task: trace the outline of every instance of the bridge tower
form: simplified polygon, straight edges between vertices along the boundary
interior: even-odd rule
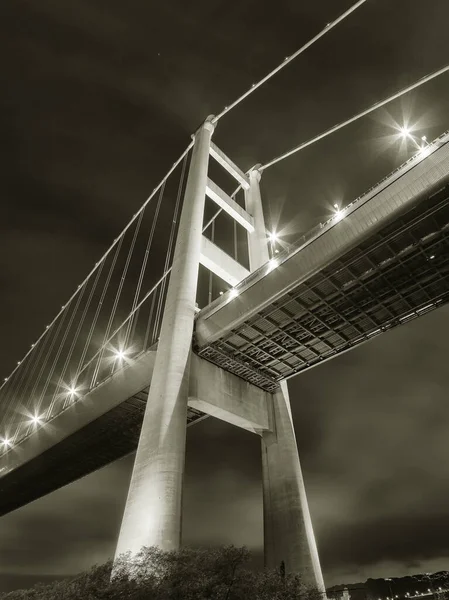
[[[187,406],[189,406],[258,434],[261,438],[263,483],[265,564],[272,569],[284,564],[287,572],[298,573],[306,584],[325,590],[301,471],[286,382],[282,382],[277,392],[270,394],[193,354],[191,348],[194,322],[199,265],[203,264],[223,278],[229,275],[228,282],[241,278],[244,268],[202,236],[203,219],[206,194],[248,230],[248,245],[250,270],[257,269],[270,260],[259,185],[260,173],[255,166],[247,176],[210,141],[214,130],[213,117],[208,117],[195,134],[192,154],[156,357],[147,404],[115,556],[128,552],[136,553],[144,546],[154,545],[166,550],[177,549],[181,544],[182,495],[185,454]],[[208,178],[209,156],[214,158],[240,182],[245,190],[245,211]]]

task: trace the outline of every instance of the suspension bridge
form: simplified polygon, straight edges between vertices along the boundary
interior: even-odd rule
[[[418,142],[411,158],[360,197],[345,206],[336,206],[333,216],[289,245],[281,245],[274,232],[266,232],[262,203],[264,170],[329,134],[449,70],[448,66],[273,160],[245,172],[211,140],[219,119],[302,51],[363,4],[361,0],[218,116],[208,117],[194,135],[191,143],[21,360],[0,387],[0,514],[5,514],[138,449],[116,554],[155,544],[167,549],[179,547],[181,534],[182,494],[186,428],[211,415],[254,433],[261,437],[263,474],[265,556],[268,567],[285,563],[287,570],[300,573],[306,582],[324,588],[297,451],[286,380],[441,306],[449,301],[449,132],[430,142]],[[216,238],[220,227],[228,228],[227,245],[221,247]]]

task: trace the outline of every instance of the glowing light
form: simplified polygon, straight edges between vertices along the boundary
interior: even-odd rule
[[[233,288],[230,290],[229,297],[232,299],[238,296],[239,293],[237,289]]]
[[[270,242],[275,243],[278,241],[278,237],[275,231],[269,233],[268,238]]]
[[[72,385],[72,386],[68,388],[68,396],[72,399],[76,396],[78,395],[78,391],[79,391],[76,387]]]
[[[7,438],[3,438],[1,441],[4,446],[6,447],[10,447],[12,445],[11,440],[10,440]]]
[[[219,294],[221,297],[223,295],[223,291],[220,291]]]
[[[410,129],[406,126],[402,126],[404,127],[400,127],[399,130],[400,134],[404,139],[408,137],[412,137]]]
[[[432,255],[429,257],[431,261],[432,260],[435,258],[435,255]]]
[[[340,209],[338,204],[334,204],[335,213],[334,214],[333,218],[338,221],[344,216],[345,211],[342,209]]]
[[[270,271],[277,267],[278,265],[278,260],[275,258],[271,258],[269,262],[269,269]]]
[[[116,356],[118,360],[123,360],[126,356],[126,351],[121,349],[116,351],[115,352],[115,356]]]
[[[423,144],[420,148],[417,154],[418,157],[425,157],[429,156],[431,152],[431,148],[430,145],[425,145]]]
[[[32,416],[31,422],[35,425],[41,425],[42,423],[41,417],[36,415],[33,418]]]
[[[427,138],[425,135],[420,138],[424,141],[428,140],[427,139]]]

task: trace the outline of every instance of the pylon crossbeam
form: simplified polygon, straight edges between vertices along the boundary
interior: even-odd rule
[[[203,235],[202,240],[200,259],[200,263],[231,286],[235,286],[250,274],[248,270],[204,236]]]
[[[207,182],[206,191],[207,196],[212,200],[238,223],[244,227],[248,232],[252,233],[254,230],[254,219],[248,212],[241,207],[216,184],[208,178]]]
[[[235,178],[244,189],[249,189],[250,185],[249,179],[237,165],[223,152],[211,141],[210,150],[210,155],[230,174]]]

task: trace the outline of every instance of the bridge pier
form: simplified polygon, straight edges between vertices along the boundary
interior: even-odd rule
[[[144,546],[157,546],[165,550],[171,550],[179,547],[181,538],[182,492],[185,456],[186,426],[191,346],[195,309],[210,142],[214,126],[207,120],[196,133],[182,210],[154,369],[125,509],[116,551],[116,557],[126,552],[137,553]]]
[[[279,568],[283,561],[287,572],[299,574],[305,584],[325,591],[302,476],[291,413],[287,385],[284,381],[277,393],[270,394],[202,359],[191,355],[191,346],[202,239],[202,229],[206,192],[208,163],[213,125],[208,119],[196,134],[179,227],[160,336],[143,423],[116,552],[116,557],[127,552],[138,553],[143,546],[157,546],[165,550],[177,549],[181,543],[182,493],[185,456],[187,405],[261,436],[263,475],[265,562],[268,567]],[[259,187],[260,173],[254,168],[249,175],[249,187],[246,191],[246,207],[254,222],[254,230],[248,239],[251,272],[269,261],[266,233]]]
[[[298,573],[306,585],[316,587],[323,593],[325,589],[303,479],[292,418],[288,391],[286,382],[282,382],[280,390],[271,396],[271,420],[270,430],[263,431],[261,435],[264,517],[264,547],[265,565],[269,568],[278,568],[283,561],[287,573]]]
[[[287,572],[299,574],[305,584],[314,587],[325,594],[325,589],[302,474],[291,412],[287,383],[283,381],[278,392],[270,397],[268,405],[270,428],[261,432],[262,473],[263,477],[264,530],[264,551],[265,567],[278,569],[283,561]],[[255,165],[249,174],[250,186],[245,195],[246,210],[253,216],[255,231],[248,239],[249,247],[250,271],[256,270],[269,260],[266,229],[260,191],[261,174]]]

